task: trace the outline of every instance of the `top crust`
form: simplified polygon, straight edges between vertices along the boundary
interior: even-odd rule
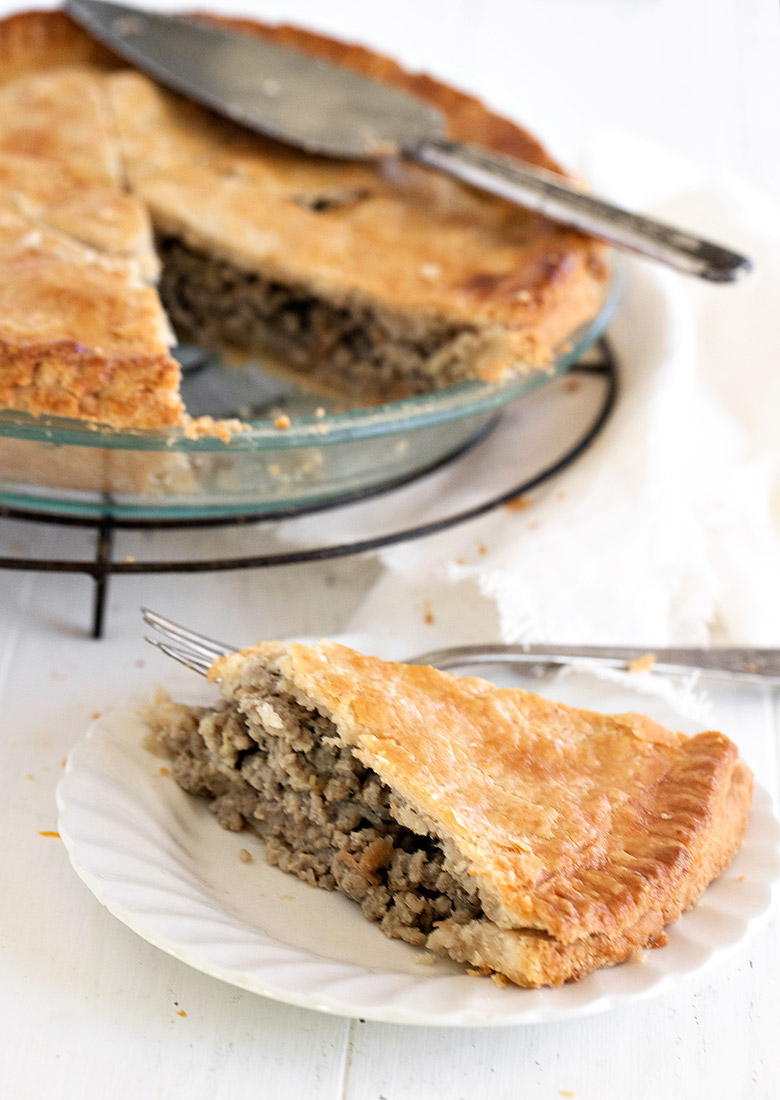
[[[31,413],[88,418],[100,422],[141,428],[180,423],[182,411],[178,390],[179,368],[167,351],[168,331],[154,290],[142,283],[135,263],[96,252],[71,239],[28,220],[0,209],[0,268],[4,276],[0,283],[0,405]]]
[[[98,184],[118,186],[121,177],[108,108],[100,78],[95,72],[83,67],[69,67],[46,73],[30,73],[0,88],[0,154],[22,154],[36,159],[49,166],[50,171],[66,170],[69,174]]]
[[[429,667],[405,666],[364,656],[337,644],[322,641],[317,647],[267,642],[217,661],[210,675],[228,698],[235,698],[257,662],[277,670],[301,701],[332,718],[340,735],[394,792],[399,821],[440,837],[448,856],[476,878],[486,915],[501,929],[540,929],[567,945],[595,935],[618,936],[637,926],[648,911],[676,916],[730,860],[744,831],[753,786],[749,770],[738,760],[736,747],[722,733],[708,732],[689,739],[637,714],[606,715],[570,708],[519,690],[499,689],[479,678],[457,678]]]
[[[337,304],[378,304],[411,316],[468,324],[491,335],[492,346],[478,369],[479,377],[497,379],[524,364],[538,367],[550,361],[554,347],[600,308],[607,276],[604,245],[504,200],[478,193],[445,176],[394,157],[374,164],[315,157],[252,134],[160,89],[140,74],[125,72],[110,78],[111,92],[129,178],[150,209],[158,227],[250,271],[259,266],[273,278],[309,286],[314,293]],[[431,103],[445,114],[450,134],[561,174],[562,170],[526,131],[489,111],[482,103],[423,74],[407,73],[394,62],[361,47],[335,41],[295,28],[229,21],[230,28],[296,48],[407,90]],[[307,200],[334,196],[326,217],[312,210]]]
[[[0,84],[5,84],[34,72],[46,72],[63,66],[88,65],[103,69],[115,68],[123,63],[113,54],[89,36],[62,11],[23,11],[0,20]]]
[[[154,277],[157,267],[148,212],[138,199],[125,192],[119,151],[103,75],[86,66],[67,66],[48,72],[31,72],[0,88],[0,209],[10,211],[59,231],[102,252],[137,260],[144,276]]]

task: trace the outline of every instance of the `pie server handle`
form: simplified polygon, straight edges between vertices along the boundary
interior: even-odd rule
[[[752,269],[749,259],[717,244],[699,238],[682,230],[631,212],[583,192],[570,185],[560,176],[542,169],[525,167],[517,161],[471,145],[446,139],[431,138],[403,151],[415,160],[459,179],[479,189],[492,193],[623,248],[668,265],[682,272],[715,282],[731,282]]]

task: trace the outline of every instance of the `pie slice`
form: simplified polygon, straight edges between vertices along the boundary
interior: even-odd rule
[[[0,406],[30,413],[70,417],[122,427],[151,428],[182,423],[183,407],[179,391],[180,371],[169,350],[173,338],[156,290],[147,284],[158,268],[147,211],[137,198],[125,192],[103,75],[91,68],[67,66],[48,72],[31,72],[0,88]]]
[[[183,422],[176,365],[164,347],[165,309],[179,338],[213,346],[271,353],[311,379],[363,404],[441,388],[467,378],[494,380],[545,368],[573,329],[597,313],[607,280],[602,244],[397,157],[372,166],[314,157],[257,137],[168,92],[126,67],[57,12],[33,12],[0,21],[0,210],[81,244],[85,279],[79,279],[77,252],[69,246],[67,269],[50,248],[38,253],[37,270],[49,288],[62,276],[61,297],[77,284],[83,329],[71,301],[66,318],[31,297],[8,293],[0,307],[0,402],[6,408],[74,415],[119,427],[164,426]],[[412,75],[370,51],[290,28],[227,20],[227,26],[283,42],[404,87],[429,100],[446,113],[452,134],[560,172],[534,138],[471,98],[425,76]],[[122,356],[114,351],[113,315],[103,313],[106,296],[92,280],[93,251],[136,264],[140,277],[153,280],[159,263],[150,250],[150,220],[162,269],[159,290],[143,296],[127,274]],[[34,344],[7,342],[17,320],[7,309],[21,307],[37,318]],[[49,375],[59,361],[71,400],[49,402]],[[48,363],[39,393],[35,368],[21,387],[16,377],[19,360]],[[122,402],[103,400],[120,373],[129,379]],[[0,267],[0,282],[17,278],[18,262],[12,255],[9,267]],[[118,278],[110,279],[114,307],[121,295]],[[151,354],[157,374],[145,371]]]
[[[144,283],[136,263],[99,252],[25,217],[0,211],[0,405],[34,414],[49,414],[141,428],[180,423],[182,416],[178,366],[168,352],[169,330],[154,289]]]
[[[500,689],[478,678],[457,678],[435,669],[384,662],[326,641],[315,647],[267,642],[215,662],[210,675],[225,697],[215,708],[193,708],[163,701],[151,716],[155,743],[172,757],[172,773],[183,789],[208,798],[219,822],[228,829],[249,828],[263,840],[268,861],[316,886],[344,891],[389,936],[427,947],[525,986],[563,983],[663,942],[664,927],[690,906],[732,859],[742,839],[752,795],[752,775],[727,737],[712,731],[688,738],[635,713],[607,716],[561,705],[519,690]]]

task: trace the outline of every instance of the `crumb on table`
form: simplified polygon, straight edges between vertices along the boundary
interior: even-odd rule
[[[634,673],[640,673],[650,671],[656,662],[656,656],[650,652],[640,657],[629,662],[627,667],[629,672]]]
[[[531,497],[522,494],[517,496],[516,496],[505,502],[504,507],[507,511],[523,511],[530,507],[533,502]]]

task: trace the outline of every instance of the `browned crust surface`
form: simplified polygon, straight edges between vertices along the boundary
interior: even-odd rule
[[[14,213],[52,228],[105,254],[139,259],[143,273],[155,274],[157,263],[153,249],[148,215],[137,199],[111,185],[95,181],[65,166],[53,173],[46,160],[35,155],[0,152],[0,210]]]
[[[640,965],[642,950],[663,946],[665,941],[664,929],[695,903],[710,883],[722,873],[736,854],[746,827],[752,796],[753,778],[748,768],[739,761],[734,769],[722,812],[712,822],[696,863],[692,861],[687,873],[670,892],[627,928],[616,935],[597,933],[571,943],[564,943],[550,936],[521,930],[506,930],[484,921],[461,926],[448,921],[434,931],[428,939],[427,947],[453,958],[504,976],[520,986],[558,985],[582,978],[593,971],[635,959]]]
[[[113,68],[121,64],[116,57],[88,36],[61,11],[33,11],[15,13],[0,21],[0,83],[9,83],[19,76],[38,71],[42,72],[65,66],[84,64],[105,68]]]
[[[240,691],[243,664],[258,659],[277,667],[303,701],[333,718],[340,735],[398,796],[397,818],[419,831],[433,831],[477,880],[484,911],[496,926],[507,931],[536,929],[566,947],[605,936],[620,952],[679,913],[729,861],[741,839],[750,798],[749,772],[738,762],[736,746],[720,733],[706,732],[689,739],[637,714],[607,715],[571,708],[519,690],[499,689],[477,678],[457,678],[431,668],[399,665],[360,655],[340,645],[324,642],[315,647],[266,643],[216,663],[213,673],[230,699]],[[619,949],[614,938],[627,937]]]
[[[0,211],[0,392],[0,405],[37,415],[46,414],[87,419],[113,425],[142,428],[177,424],[183,412],[178,391],[179,367],[167,351],[167,332],[154,289],[144,285],[133,262],[96,253],[79,243],[18,216]]]
[[[101,424],[139,429],[178,425],[182,422],[180,401],[170,396],[178,380],[178,368],[169,355],[124,357],[109,357],[87,351],[77,343],[32,345],[20,350],[0,342],[0,405],[37,416],[46,415],[82,419]]]

